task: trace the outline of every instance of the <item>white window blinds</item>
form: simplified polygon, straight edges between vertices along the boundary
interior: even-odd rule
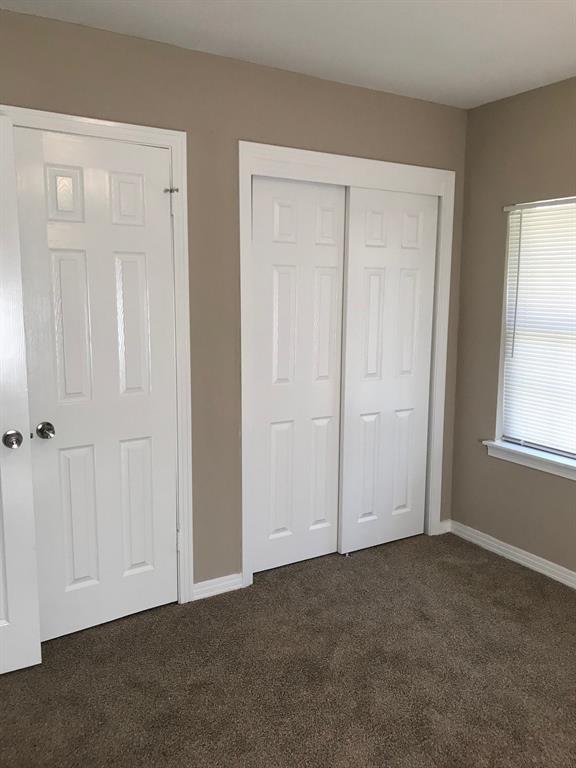
[[[576,457],[576,198],[514,207],[509,214],[502,401],[503,439],[529,446]]]

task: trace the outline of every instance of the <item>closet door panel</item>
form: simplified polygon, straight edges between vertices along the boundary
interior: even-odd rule
[[[345,191],[343,187],[255,177],[253,184],[253,225],[250,261],[246,272],[248,303],[243,308],[243,330],[247,364],[243,369],[245,445],[250,447],[243,455],[248,548],[250,565],[258,571],[337,551],[339,455],[342,287],[344,240]]]
[[[346,552],[422,533],[424,528],[429,396],[436,245],[437,197],[354,188],[350,192],[346,286],[345,347],[341,472],[341,515],[339,551]]]

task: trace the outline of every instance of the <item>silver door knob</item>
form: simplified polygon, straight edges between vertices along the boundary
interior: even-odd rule
[[[22,433],[16,430],[7,430],[2,437],[2,442],[4,446],[10,449],[16,449],[20,447],[23,441]]]
[[[36,428],[36,433],[39,438],[44,439],[52,439],[55,435],[55,429],[52,423],[45,421],[39,423]]]

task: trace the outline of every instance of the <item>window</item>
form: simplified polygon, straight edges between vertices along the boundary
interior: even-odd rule
[[[544,453],[548,462],[556,456],[564,466],[576,465],[576,198],[514,206],[508,210],[507,266],[503,328],[499,427],[501,448],[519,446],[529,449],[529,455],[534,456]]]

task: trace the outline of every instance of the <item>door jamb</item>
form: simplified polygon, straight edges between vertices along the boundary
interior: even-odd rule
[[[352,187],[360,187],[438,196],[439,200],[438,223],[430,393],[425,525],[425,531],[429,536],[446,532],[441,519],[442,482],[447,361],[455,186],[455,171],[395,163],[243,141],[239,141],[240,266],[241,270],[241,328],[246,326],[246,314],[249,309],[246,275],[251,248],[252,213],[252,177],[262,176]],[[242,458],[242,576],[243,586],[251,585],[253,574],[248,547],[248,513],[245,495],[246,486],[245,463]],[[246,421],[246,377],[242,374],[242,427]],[[241,333],[241,347],[242,369],[247,365],[246,334]],[[242,433],[242,457],[248,449],[244,427]]]
[[[170,153],[170,188],[176,190],[171,196],[172,232],[172,243],[174,270],[176,374],[177,422],[177,521],[178,603],[192,601],[194,591],[193,562],[192,455],[192,419],[190,353],[190,305],[188,263],[186,132],[60,114],[0,104],[0,113],[9,118],[14,126],[115,140],[168,149]]]

